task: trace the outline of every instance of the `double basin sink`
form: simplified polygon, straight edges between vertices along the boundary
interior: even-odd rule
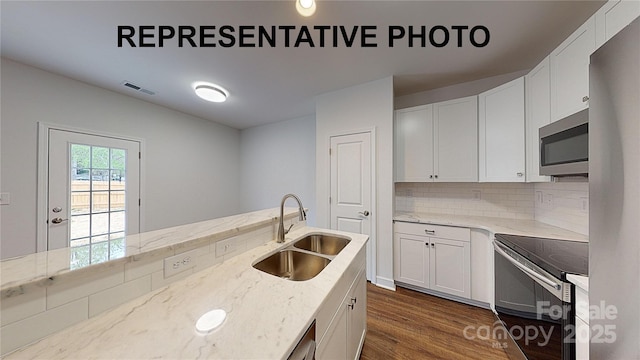
[[[321,234],[310,234],[294,242],[294,243],[263,259],[254,264],[253,267],[259,270],[272,275],[292,281],[305,281],[313,278],[321,272],[330,262],[351,240],[347,238],[338,236]]]

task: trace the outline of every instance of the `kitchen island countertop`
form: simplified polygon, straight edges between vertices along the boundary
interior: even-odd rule
[[[183,359],[211,358],[222,359],[277,359],[286,358],[308,326],[312,323],[325,298],[368,241],[367,236],[309,227],[303,227],[288,233],[285,245],[272,241],[164,287],[149,293],[95,317],[66,329],[7,355],[5,359],[65,358],[120,359],[166,358]],[[342,234],[351,238],[351,242],[315,278],[305,281],[290,281],[267,274],[253,268],[252,263],[310,233]],[[205,334],[199,333],[194,326],[201,315],[213,309],[224,309],[228,315],[219,328]]]

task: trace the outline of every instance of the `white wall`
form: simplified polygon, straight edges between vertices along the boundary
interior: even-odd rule
[[[143,230],[151,230],[239,213],[240,134],[237,130],[130,97],[47,72],[6,59],[2,59],[1,68],[1,144],[0,167],[2,191],[11,193],[11,205],[2,206],[1,221],[1,258],[36,252],[36,219],[37,122],[44,122],[140,138],[144,139],[146,148],[143,154],[146,181],[143,185],[143,217],[147,222]]]
[[[285,194],[293,193],[300,197],[305,207],[309,209],[307,223],[314,226],[317,211],[315,189],[315,146],[316,142],[315,133],[315,116],[310,116],[241,130],[241,186],[240,199],[242,212],[277,207]],[[287,200],[287,206],[295,206],[294,200]]]
[[[377,243],[376,279],[370,279],[382,286],[393,287],[393,238],[392,227],[393,205],[393,77],[388,77],[383,79],[324,94],[316,98],[316,186],[317,224],[321,227],[329,227],[329,208],[328,204],[329,190],[329,136],[359,130],[376,129],[376,179],[377,187],[375,191],[377,203],[372,211],[376,214],[377,221],[375,225],[377,238],[373,240]]]
[[[477,95],[483,92],[501,85],[524,75],[529,72],[527,70],[494,76],[473,81],[458,84],[426,91],[396,97],[394,101],[394,109],[401,109],[421,105],[428,104],[455,99],[470,96]]]

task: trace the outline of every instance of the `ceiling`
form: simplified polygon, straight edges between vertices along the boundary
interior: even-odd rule
[[[314,97],[320,94],[394,75],[394,92],[398,96],[532,68],[601,6],[605,1],[341,1],[317,0],[317,11],[311,18],[303,18],[296,13],[293,0],[264,1],[1,1],[1,56],[199,117],[240,129],[314,114]],[[343,25],[350,31],[354,25],[376,25],[376,48],[362,47],[359,42],[349,48],[342,42],[335,48],[327,41],[324,47],[318,46],[318,32],[311,34],[317,46],[285,47],[281,36],[276,47],[179,47],[174,39],[161,47],[117,47],[117,25],[135,26],[149,25],[232,26],[296,26],[295,35],[302,25]],[[398,40],[391,49],[386,41],[389,26],[413,26],[417,30],[422,24],[429,29],[434,26],[481,25],[488,27],[491,36],[488,46],[480,48],[470,45],[466,31],[461,48],[456,46],[454,36],[446,47],[407,45],[407,40]],[[194,95],[191,85],[196,81],[210,81],[224,86],[231,94],[226,103],[207,103]],[[121,85],[126,80],[156,93],[151,95],[135,91]]]

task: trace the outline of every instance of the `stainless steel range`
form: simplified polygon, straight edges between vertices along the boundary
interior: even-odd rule
[[[511,358],[522,359],[540,359],[575,360],[575,310],[573,305],[575,301],[574,285],[567,281],[566,274],[588,275],[588,243],[572,241],[501,234],[496,234],[494,243],[495,255],[495,309],[508,334],[503,346]]]

